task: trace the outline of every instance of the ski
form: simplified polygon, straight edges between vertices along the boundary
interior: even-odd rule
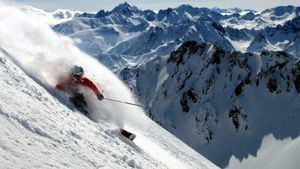
[[[135,139],[136,135],[124,129],[120,129],[120,134],[128,139],[132,141]]]

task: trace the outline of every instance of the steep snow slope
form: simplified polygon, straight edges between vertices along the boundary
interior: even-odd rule
[[[104,120],[100,120],[99,123],[95,123],[75,110],[67,103],[63,100],[59,100],[38,84],[24,72],[10,61],[11,60],[1,51],[0,63],[1,83],[0,119],[2,126],[0,132],[1,136],[0,167],[5,168],[97,168],[101,167],[110,168],[189,168],[218,168],[178,140],[173,136],[159,128],[155,123],[145,117],[139,117],[139,122],[129,124],[131,131],[135,131],[137,135],[136,143],[131,143],[120,137],[118,135],[116,126],[111,124]],[[118,112],[123,114],[125,110]],[[136,112],[131,113],[142,113],[142,111]],[[53,90],[51,93],[56,94]]]
[[[125,143],[112,131],[113,127],[106,122],[99,124],[95,123],[76,111],[71,110],[50,94],[9,60],[2,52],[1,54],[1,85],[0,120],[2,125],[0,132],[1,136],[0,153],[1,168],[97,168],[101,167],[110,168],[128,168],[132,167],[141,168],[154,168],[158,166],[165,167],[167,166],[152,158],[136,146]]]
[[[89,103],[92,121],[74,109],[68,101],[67,97],[51,87],[55,85],[58,77],[68,72],[71,65],[79,64],[85,67],[86,74],[105,90],[105,97],[114,98],[134,102],[129,90],[107,69],[101,64],[87,55],[79,51],[68,38],[58,36],[46,25],[37,18],[30,17],[16,8],[1,4],[0,11],[0,75],[1,79],[0,84],[0,119],[2,126],[0,132],[0,155],[0,168],[101,168],[213,168],[217,167],[146,117],[141,109],[105,101],[99,103],[91,93],[86,92],[86,97]],[[138,136],[133,144],[118,136],[117,128],[123,127],[135,132]]]
[[[299,104],[300,96],[300,63],[298,59],[284,52],[262,52],[258,54],[235,52],[227,52],[214,44],[198,44],[194,41],[190,41],[183,44],[168,56],[154,59],[137,68],[131,77],[137,93],[143,103],[147,106],[150,117],[208,158],[221,167],[226,167],[232,155],[239,159],[244,159],[250,155],[255,156],[258,152],[263,139],[266,135],[273,134],[276,140],[292,139],[286,143],[299,149],[298,140],[300,133],[300,108]],[[284,151],[285,147],[276,147],[276,152]],[[298,160],[292,165],[300,165]]]

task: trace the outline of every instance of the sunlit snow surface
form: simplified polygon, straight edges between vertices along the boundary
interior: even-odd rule
[[[295,139],[288,138],[281,140],[277,140],[272,134],[265,136],[262,142],[261,146],[259,150],[255,156],[250,155],[250,156],[242,160],[241,161],[233,156],[230,160],[229,165],[227,168],[235,169],[239,169],[243,168],[244,169],[263,168],[268,169],[266,168],[279,169],[289,168],[294,169],[299,168],[299,164],[298,159],[300,155],[300,136]]]
[[[68,101],[66,96],[53,88],[59,77],[67,73],[72,65],[79,64],[84,67],[87,76],[103,88],[105,97],[134,102],[134,98],[122,82],[111,72],[101,64],[75,47],[70,39],[57,35],[45,24],[40,21],[38,17],[21,12],[18,8],[7,6],[1,3],[0,12],[0,79],[0,121],[1,125],[0,134],[0,168],[192,168],[219,168],[180,141],[146,117],[140,108],[115,103],[106,101],[98,102],[93,94],[87,92],[86,97],[88,101],[93,121],[76,111]],[[137,134],[135,142],[129,142],[118,135],[118,130],[121,126]]]

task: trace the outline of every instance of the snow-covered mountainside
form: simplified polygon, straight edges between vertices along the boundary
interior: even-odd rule
[[[295,169],[299,168],[298,158],[300,154],[300,136],[295,139],[289,138],[282,139],[277,139],[271,134],[266,136],[265,136],[263,140],[260,148],[255,156],[251,155],[241,161],[233,156],[231,159],[228,168],[241,169],[265,168],[279,169],[283,169],[288,168]]]
[[[296,17],[299,17],[300,13],[300,7],[288,6],[280,6],[275,8],[267,9],[259,13],[255,13],[254,11],[250,11],[246,13],[242,14],[238,14],[234,13],[235,14],[226,15],[227,18],[219,22],[223,25],[222,26],[226,27],[228,26],[233,28],[242,29],[258,29],[256,30],[262,29],[268,26],[271,27],[275,27],[278,25],[282,25]]]
[[[103,63],[108,67],[115,72],[119,72],[126,66],[132,67],[156,57],[167,55],[179,45],[184,42],[190,40],[194,40],[198,42],[215,43],[229,51],[233,49],[243,51],[260,52],[262,48],[269,50],[286,50],[289,54],[299,55],[299,50],[297,49],[299,36],[299,7],[289,6],[268,9],[262,12],[248,11],[245,15],[245,10],[231,9],[241,13],[223,14],[224,10],[211,9],[205,8],[198,8],[187,5],[182,5],[176,8],[169,8],[156,13],[150,10],[142,10],[134,6],[127,3],[122,3],[111,11],[107,11],[101,10],[97,13],[84,13],[75,17],[71,20],[57,25],[53,27],[56,32],[70,36],[75,42],[79,48],[99,59]],[[266,38],[260,38],[262,34]],[[288,28],[292,25],[293,28]],[[258,40],[265,39],[261,41]]]
[[[277,160],[278,162],[289,163],[293,166],[300,166],[299,160],[293,160],[296,152],[300,152],[300,122],[300,101],[300,62],[295,57],[284,52],[272,52],[264,51],[258,54],[243,53],[235,51],[229,52],[214,44],[198,43],[194,41],[184,43],[169,55],[162,57],[158,57],[137,68],[127,80],[134,85],[141,100],[148,109],[149,116],[155,121],[170,131],[206,157],[223,168],[227,166],[231,157],[242,160],[250,156],[260,155],[260,148],[263,138],[267,135],[273,135],[275,140],[291,139],[286,143],[297,150],[285,149],[288,147],[270,147],[275,149],[270,153],[267,148],[262,148],[264,155],[259,157],[268,161],[266,156],[280,152],[292,153],[290,161]],[[255,164],[255,160],[250,160],[250,164]],[[274,166],[278,163],[270,165]]]
[[[254,52],[258,52],[264,50],[284,51],[289,53],[297,57],[300,57],[300,17],[297,17],[287,22],[283,25],[279,25],[275,28],[271,27],[266,27],[263,32],[260,33],[255,36],[253,40],[250,44],[247,49],[247,51]]]
[[[135,102],[130,92],[120,80],[110,71],[94,59],[78,50],[70,39],[56,34],[42,21],[17,8],[1,4],[0,9],[0,103],[0,120],[1,124],[0,135],[0,168],[137,168],[219,168],[152,121],[138,108],[107,101],[98,102],[93,93],[85,92],[91,115],[91,119],[78,112],[69,102],[67,96],[53,88],[60,76],[68,72],[70,67],[75,64],[79,64],[85,67],[86,76],[89,77],[105,90],[105,97],[125,100],[131,102]],[[118,130],[121,126],[135,133],[137,137],[133,143],[119,136]]]

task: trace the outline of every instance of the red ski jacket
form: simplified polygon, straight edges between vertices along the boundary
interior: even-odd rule
[[[100,93],[102,93],[92,81],[85,77],[82,78],[78,80],[74,80],[72,77],[62,82],[57,84],[56,87],[57,88],[61,90],[68,91],[70,91],[72,87],[72,84],[74,87],[74,84],[80,84],[80,85],[90,88],[97,96]]]

